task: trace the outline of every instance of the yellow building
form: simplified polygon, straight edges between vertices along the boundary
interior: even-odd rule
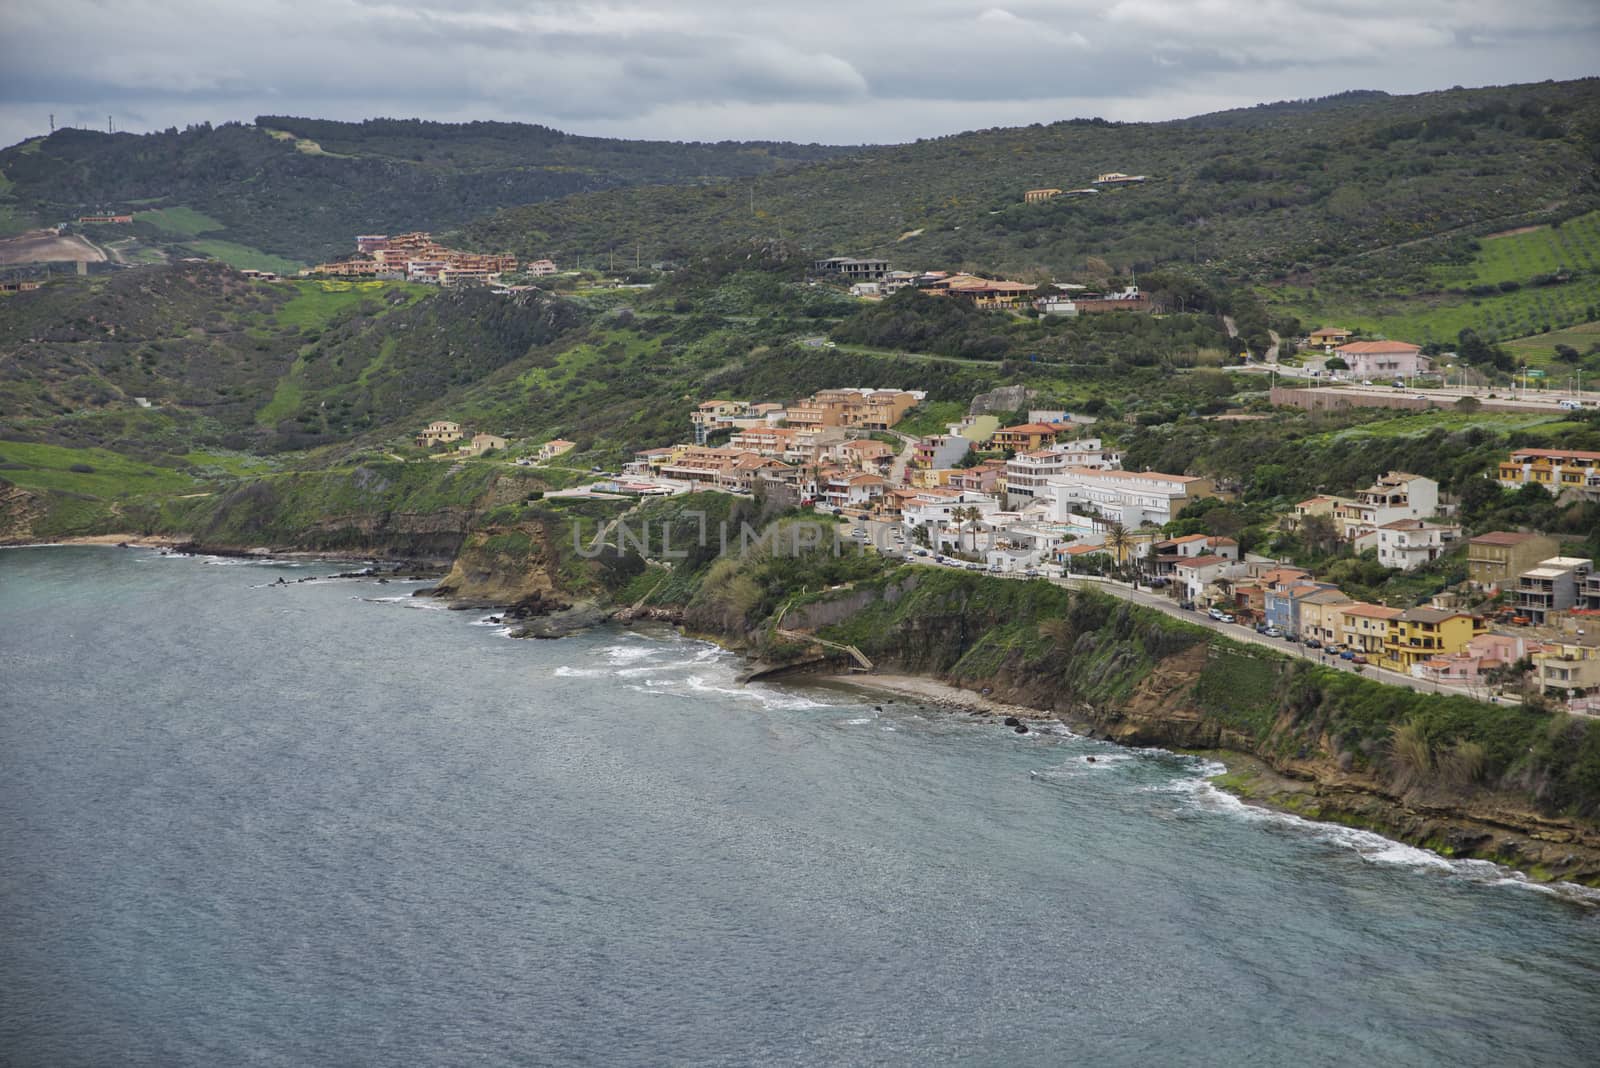
[[[1413,665],[1434,657],[1453,655],[1464,651],[1472,638],[1486,630],[1483,620],[1464,611],[1421,607],[1406,610],[1390,621],[1384,644],[1383,667],[1409,673]]]
[[[1568,488],[1600,487],[1600,451],[1543,449],[1524,449],[1513,452],[1508,461],[1498,464],[1498,479],[1502,486],[1516,488],[1531,482],[1542,486],[1554,495]]]
[[[907,468],[907,479],[910,485],[917,488],[936,488],[949,486],[951,481],[952,477],[960,473],[959,469],[941,468]]]
[[[1025,191],[1023,200],[1027,203],[1035,203],[1044,201],[1060,194],[1062,190],[1055,188],[1048,188],[1044,189],[1034,189]]]
[[[452,421],[439,420],[431,423],[416,437],[415,444],[421,448],[429,448],[436,444],[451,443],[461,440],[464,436],[461,425]]]

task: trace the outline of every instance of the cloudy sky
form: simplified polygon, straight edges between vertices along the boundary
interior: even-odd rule
[[[676,139],[768,138],[841,143],[900,141],[970,129],[1095,115],[1116,119],[1158,119],[1361,87],[1403,92],[1600,74],[1600,0],[936,0],[443,0],[6,0],[0,43],[0,145],[46,131],[51,112],[59,124],[142,130],[274,113],[348,119],[379,116],[532,121],[587,134]]]

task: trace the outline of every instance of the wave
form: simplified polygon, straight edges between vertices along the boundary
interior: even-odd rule
[[[1223,770],[1222,766],[1208,761],[1198,777],[1175,780],[1157,789],[1189,798],[1192,805],[1201,811],[1289,830],[1325,845],[1351,852],[1366,863],[1445,875],[1484,886],[1529,890],[1593,906],[1600,906],[1600,891],[1572,883],[1538,883],[1519,872],[1488,860],[1448,858],[1429,849],[1413,846],[1364,829],[1310,820],[1294,814],[1251,805],[1214,785],[1209,778]]]

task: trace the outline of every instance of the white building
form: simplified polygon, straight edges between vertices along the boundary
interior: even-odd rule
[[[1005,474],[1008,507],[1019,507],[1036,498],[1048,498],[1048,481],[1072,468],[1111,469],[1120,466],[1120,454],[1104,449],[1099,438],[1084,438],[1018,454],[1006,463]]]
[[[1174,567],[1174,578],[1183,599],[1200,602],[1208,599],[1208,590],[1217,579],[1223,577],[1232,568],[1238,566],[1236,561],[1217,555],[1202,555],[1184,559]]]
[[[1152,472],[1137,472],[1074,467],[1048,480],[1049,491],[1055,503],[1054,520],[1065,522],[1079,508],[1093,509],[1106,523],[1120,523],[1127,528],[1136,528],[1147,523],[1159,526],[1171,521],[1187,504],[1215,492],[1212,480],[1200,477]]]
[[[1427,519],[1438,512],[1438,483],[1422,476],[1392,471],[1379,478],[1372,486],[1356,495],[1355,499],[1335,506],[1332,513],[1335,525],[1342,537],[1351,541],[1371,533],[1387,524],[1403,519]]]
[[[1377,553],[1379,562],[1387,567],[1409,571],[1435,560],[1452,548],[1462,535],[1462,528],[1455,525],[1433,523],[1418,519],[1403,519],[1384,524],[1377,529]]]
[[[921,491],[903,507],[902,518],[905,525],[913,527],[940,525],[954,521],[956,510],[974,507],[985,517],[1001,510],[996,497],[983,493],[945,488],[932,488]]]

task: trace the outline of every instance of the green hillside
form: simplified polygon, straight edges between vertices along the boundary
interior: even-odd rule
[[[821,253],[880,254],[906,266],[1076,273],[1190,262],[1242,279],[1329,268],[1362,254],[1455,232],[1485,232],[1576,215],[1597,205],[1595,167],[1600,147],[1600,78],[1571,82],[1401,96],[1363,93],[1307,104],[1276,105],[1174,122],[1139,124],[1083,120],[975,132],[860,152],[795,170],[707,187],[608,191],[502,211],[468,227],[472,243],[521,251],[557,250],[563,257],[640,250],[645,258],[683,259],[711,245],[745,237],[786,239]],[[1147,181],[1030,205],[1021,201],[1029,188],[1082,189],[1105,171],[1144,175]],[[1355,268],[1362,277],[1383,277],[1381,265]]]
[[[252,124],[199,125],[143,135],[114,134],[69,127],[0,151],[0,220],[7,231],[77,219],[79,214],[137,209],[135,231],[152,240],[188,241],[201,236],[228,246],[189,246],[246,267],[245,257],[265,253],[296,263],[315,262],[348,249],[355,233],[428,229],[444,232],[498,208],[637,183],[701,183],[762,173],[835,154],[839,149],[774,142],[675,143],[581,137],[538,126],[510,123],[453,124],[383,119],[355,124],[265,115]]]

